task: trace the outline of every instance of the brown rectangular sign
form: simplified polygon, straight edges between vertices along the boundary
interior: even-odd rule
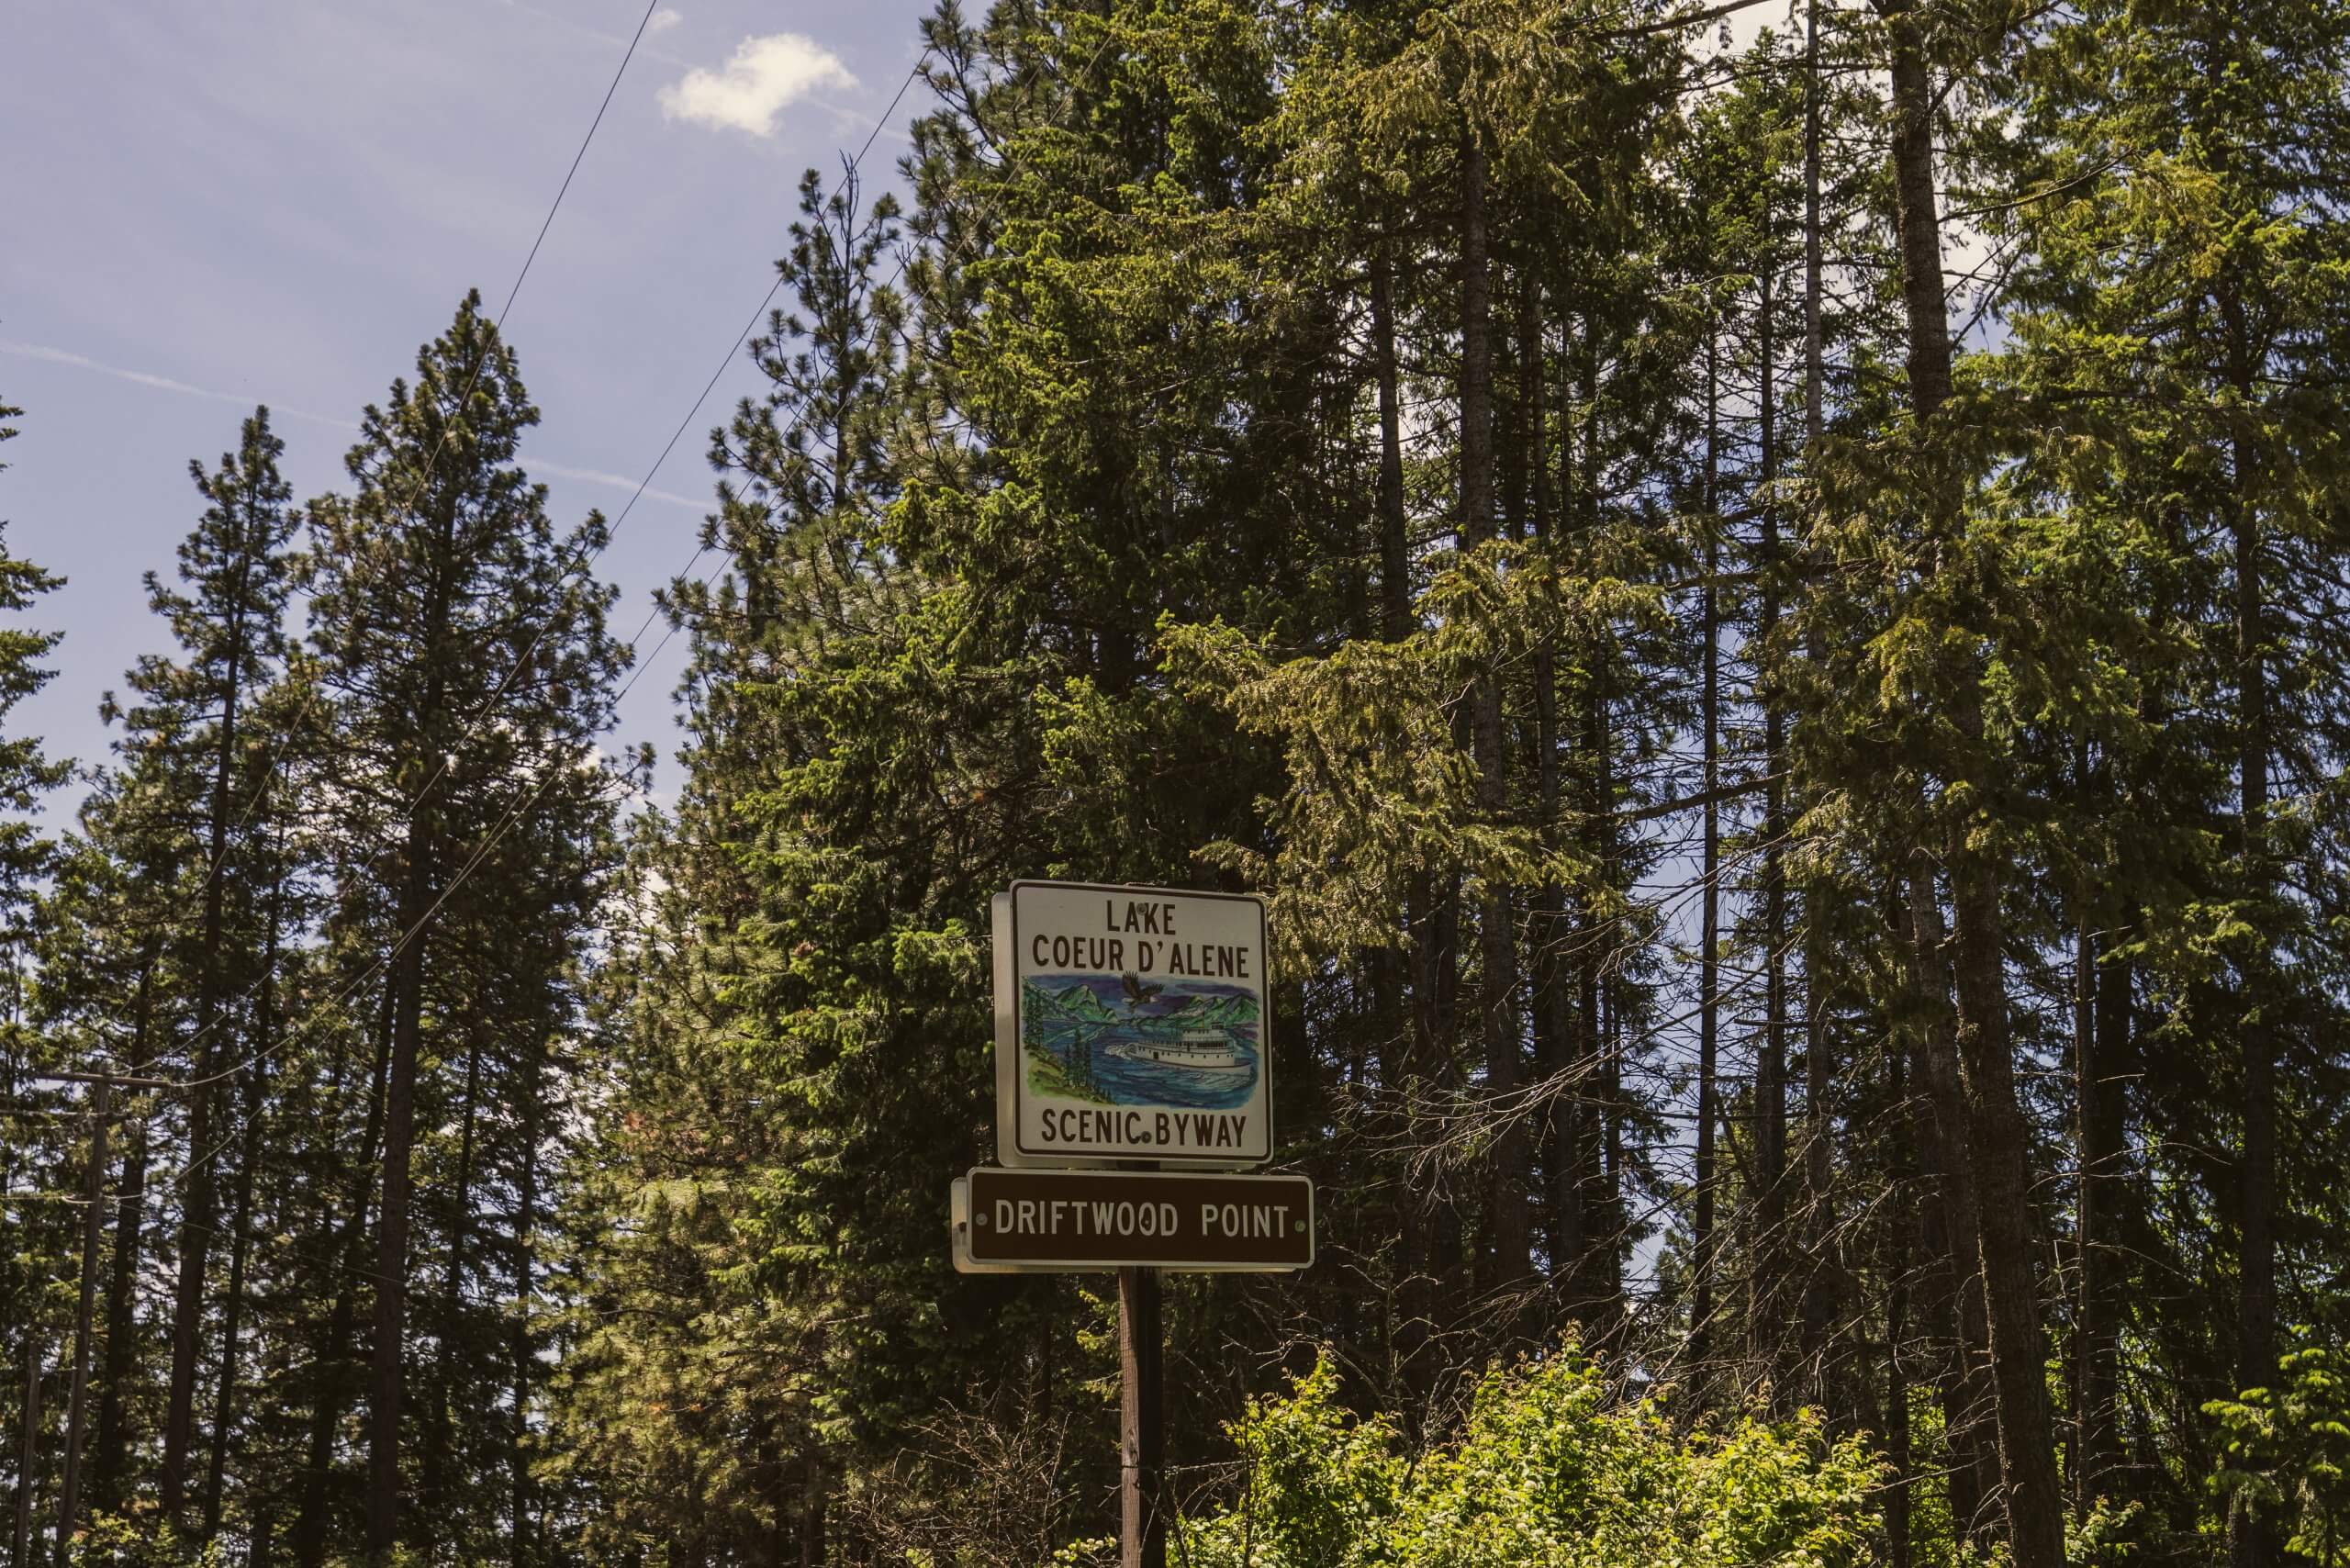
[[[979,1168],[957,1185],[954,1216],[957,1266],[976,1271],[1004,1270],[1077,1271],[1143,1265],[1179,1271],[1285,1271],[1308,1267],[1314,1259],[1314,1195],[1312,1182],[1304,1177]]]

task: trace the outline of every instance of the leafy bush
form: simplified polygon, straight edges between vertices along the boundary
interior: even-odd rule
[[[226,1568],[229,1554],[224,1543],[217,1539],[198,1547],[188,1543],[151,1511],[141,1509],[129,1516],[111,1513],[100,1514],[81,1523],[60,1556],[64,1568]]]
[[[1229,1430],[1241,1450],[1239,1495],[1222,1511],[1183,1522],[1169,1560],[1194,1568],[1832,1568],[1864,1561],[1877,1524],[1868,1500],[1881,1479],[1878,1466],[1857,1439],[1830,1444],[1809,1414],[1779,1424],[1747,1419],[1726,1430],[1676,1431],[1657,1400],[1620,1406],[1591,1363],[1572,1350],[1487,1376],[1459,1438],[1411,1458],[1383,1418],[1355,1419],[1337,1404],[1337,1375],[1326,1361],[1297,1382],[1287,1397],[1258,1401]]]
[[[2223,1450],[2215,1484],[2235,1506],[2291,1525],[2287,1549],[2329,1568],[2350,1562],[2350,1357],[2323,1346],[2307,1345],[2283,1356],[2277,1387],[2245,1389],[2237,1400],[2210,1401],[2204,1407],[2221,1425]]]

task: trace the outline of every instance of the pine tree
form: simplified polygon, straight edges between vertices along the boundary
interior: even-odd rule
[[[603,629],[610,595],[581,570],[607,536],[599,516],[560,536],[514,456],[520,433],[537,421],[509,350],[469,294],[447,332],[419,352],[416,382],[396,381],[386,404],[369,407],[345,465],[355,489],[311,504],[310,640],[335,721],[321,782],[339,802],[340,827],[382,879],[373,938],[386,1023],[367,1430],[366,1551],[380,1558],[403,1540],[474,1551],[491,1514],[452,1495],[460,1476],[481,1476],[442,1413],[494,1364],[500,1387],[507,1358],[502,1326],[470,1366],[477,1328],[458,1309],[478,1192],[481,1118],[498,1095],[486,1075],[515,1065],[488,1056],[493,1039],[528,1044],[565,1026],[576,1004],[569,969],[589,919],[616,782],[595,754],[623,655]],[[436,1390],[420,1411],[408,1401],[410,1363],[430,1338]],[[446,1282],[411,1313],[422,1258],[439,1254]],[[297,1532],[306,1562],[323,1541],[320,1497]],[[468,1417],[490,1419],[487,1398],[465,1406]],[[402,1510],[412,1487],[423,1491],[423,1508]],[[501,1456],[511,1427],[493,1426]]]
[[[21,924],[33,885],[48,867],[48,849],[37,830],[25,818],[43,793],[62,782],[71,769],[68,763],[45,757],[38,738],[20,735],[0,740],[0,804],[11,816],[0,825],[0,902],[8,913],[0,938],[16,956],[23,942]],[[58,646],[63,633],[12,628],[0,633],[0,718],[43,687],[53,673],[37,663]],[[0,609],[19,612],[32,608],[39,597],[64,586],[64,579],[0,550]],[[0,442],[17,437],[18,430],[4,421],[22,416],[24,410],[0,402]],[[22,982],[18,957],[8,959],[11,989]]]
[[[177,972],[168,933],[182,910],[183,877],[192,857],[184,805],[157,734],[132,732],[118,742],[119,769],[99,778],[78,815],[78,832],[65,842],[44,898],[39,979],[32,1007],[40,1027],[81,1070],[137,1073],[167,1052],[177,1012],[167,1000]],[[96,1414],[78,1462],[83,1523],[120,1513],[151,1476],[141,1439],[152,1405],[153,1370],[169,1367],[160,1324],[140,1313],[140,1279],[157,1238],[150,1226],[149,1171],[173,1169],[169,1132],[156,1126],[162,1107],[151,1092],[134,1090],[115,1099],[112,1137],[121,1162],[108,1215],[109,1244],[92,1394]]]
[[[259,801],[240,799],[236,791],[257,697],[274,682],[285,656],[284,617],[293,568],[285,548],[295,527],[290,489],[276,469],[283,449],[263,408],[242,424],[240,447],[209,473],[191,464],[191,476],[208,506],[179,554],[183,593],[148,574],[149,602],[180,644],[180,660],[151,656],[130,674],[135,699],[123,713],[131,734],[170,738],[146,763],[186,774],[177,790],[192,812],[198,920],[189,968],[196,996],[184,1062],[194,1089],[187,1112],[188,1174],[178,1239],[170,1375],[160,1479],[165,1518],[180,1523],[189,1478],[207,1269],[219,1216],[212,1129],[223,1092],[218,1066],[237,1059],[241,1020],[228,1014],[257,979],[249,961],[239,961],[260,894],[236,859],[252,828]]]
[[[32,980],[30,949],[38,936],[37,890],[55,865],[55,847],[30,818],[42,795],[65,780],[71,765],[45,756],[39,737],[0,731],[0,1090],[7,1114],[0,1122],[0,1193],[16,1194],[57,1155],[41,1124],[63,1097],[38,1090],[32,1073],[57,1065],[27,1018],[27,988]],[[56,1364],[61,1317],[44,1262],[66,1253],[73,1217],[57,1204],[14,1196],[0,1212],[0,1352],[9,1371],[0,1412],[6,1419],[8,1463],[19,1505],[17,1540],[23,1540],[39,1481],[37,1442],[47,1445],[38,1420],[43,1369]],[[54,674],[38,663],[60,643],[62,634],[13,626],[0,630],[0,721]],[[25,611],[64,580],[0,549],[0,610]],[[0,402],[0,443],[15,437],[21,409]]]

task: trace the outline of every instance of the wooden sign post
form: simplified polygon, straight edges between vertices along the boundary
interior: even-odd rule
[[[1121,1568],[1165,1568],[1171,1510],[1165,1494],[1161,1271],[1281,1271],[1309,1266],[1314,1253],[1314,1189],[1304,1178],[1246,1174],[1271,1159],[1267,930],[1262,902],[1250,896],[1130,886],[1022,881],[993,901],[998,1166],[975,1169],[951,1185],[950,1225],[954,1267],[968,1273],[1116,1271],[1119,1293]]]
[[[1119,1338],[1121,1377],[1121,1568],[1166,1568],[1166,1529],[1162,1472],[1164,1453],[1163,1350],[1160,1280],[1157,1268],[1128,1267],[1119,1270]]]

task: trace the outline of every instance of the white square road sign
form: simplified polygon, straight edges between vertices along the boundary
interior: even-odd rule
[[[1003,1165],[1082,1167],[1120,1159],[1229,1170],[1263,1164],[1271,1156],[1267,929],[1262,902],[1258,897],[1143,887],[1022,881],[993,901],[998,1158]]]

